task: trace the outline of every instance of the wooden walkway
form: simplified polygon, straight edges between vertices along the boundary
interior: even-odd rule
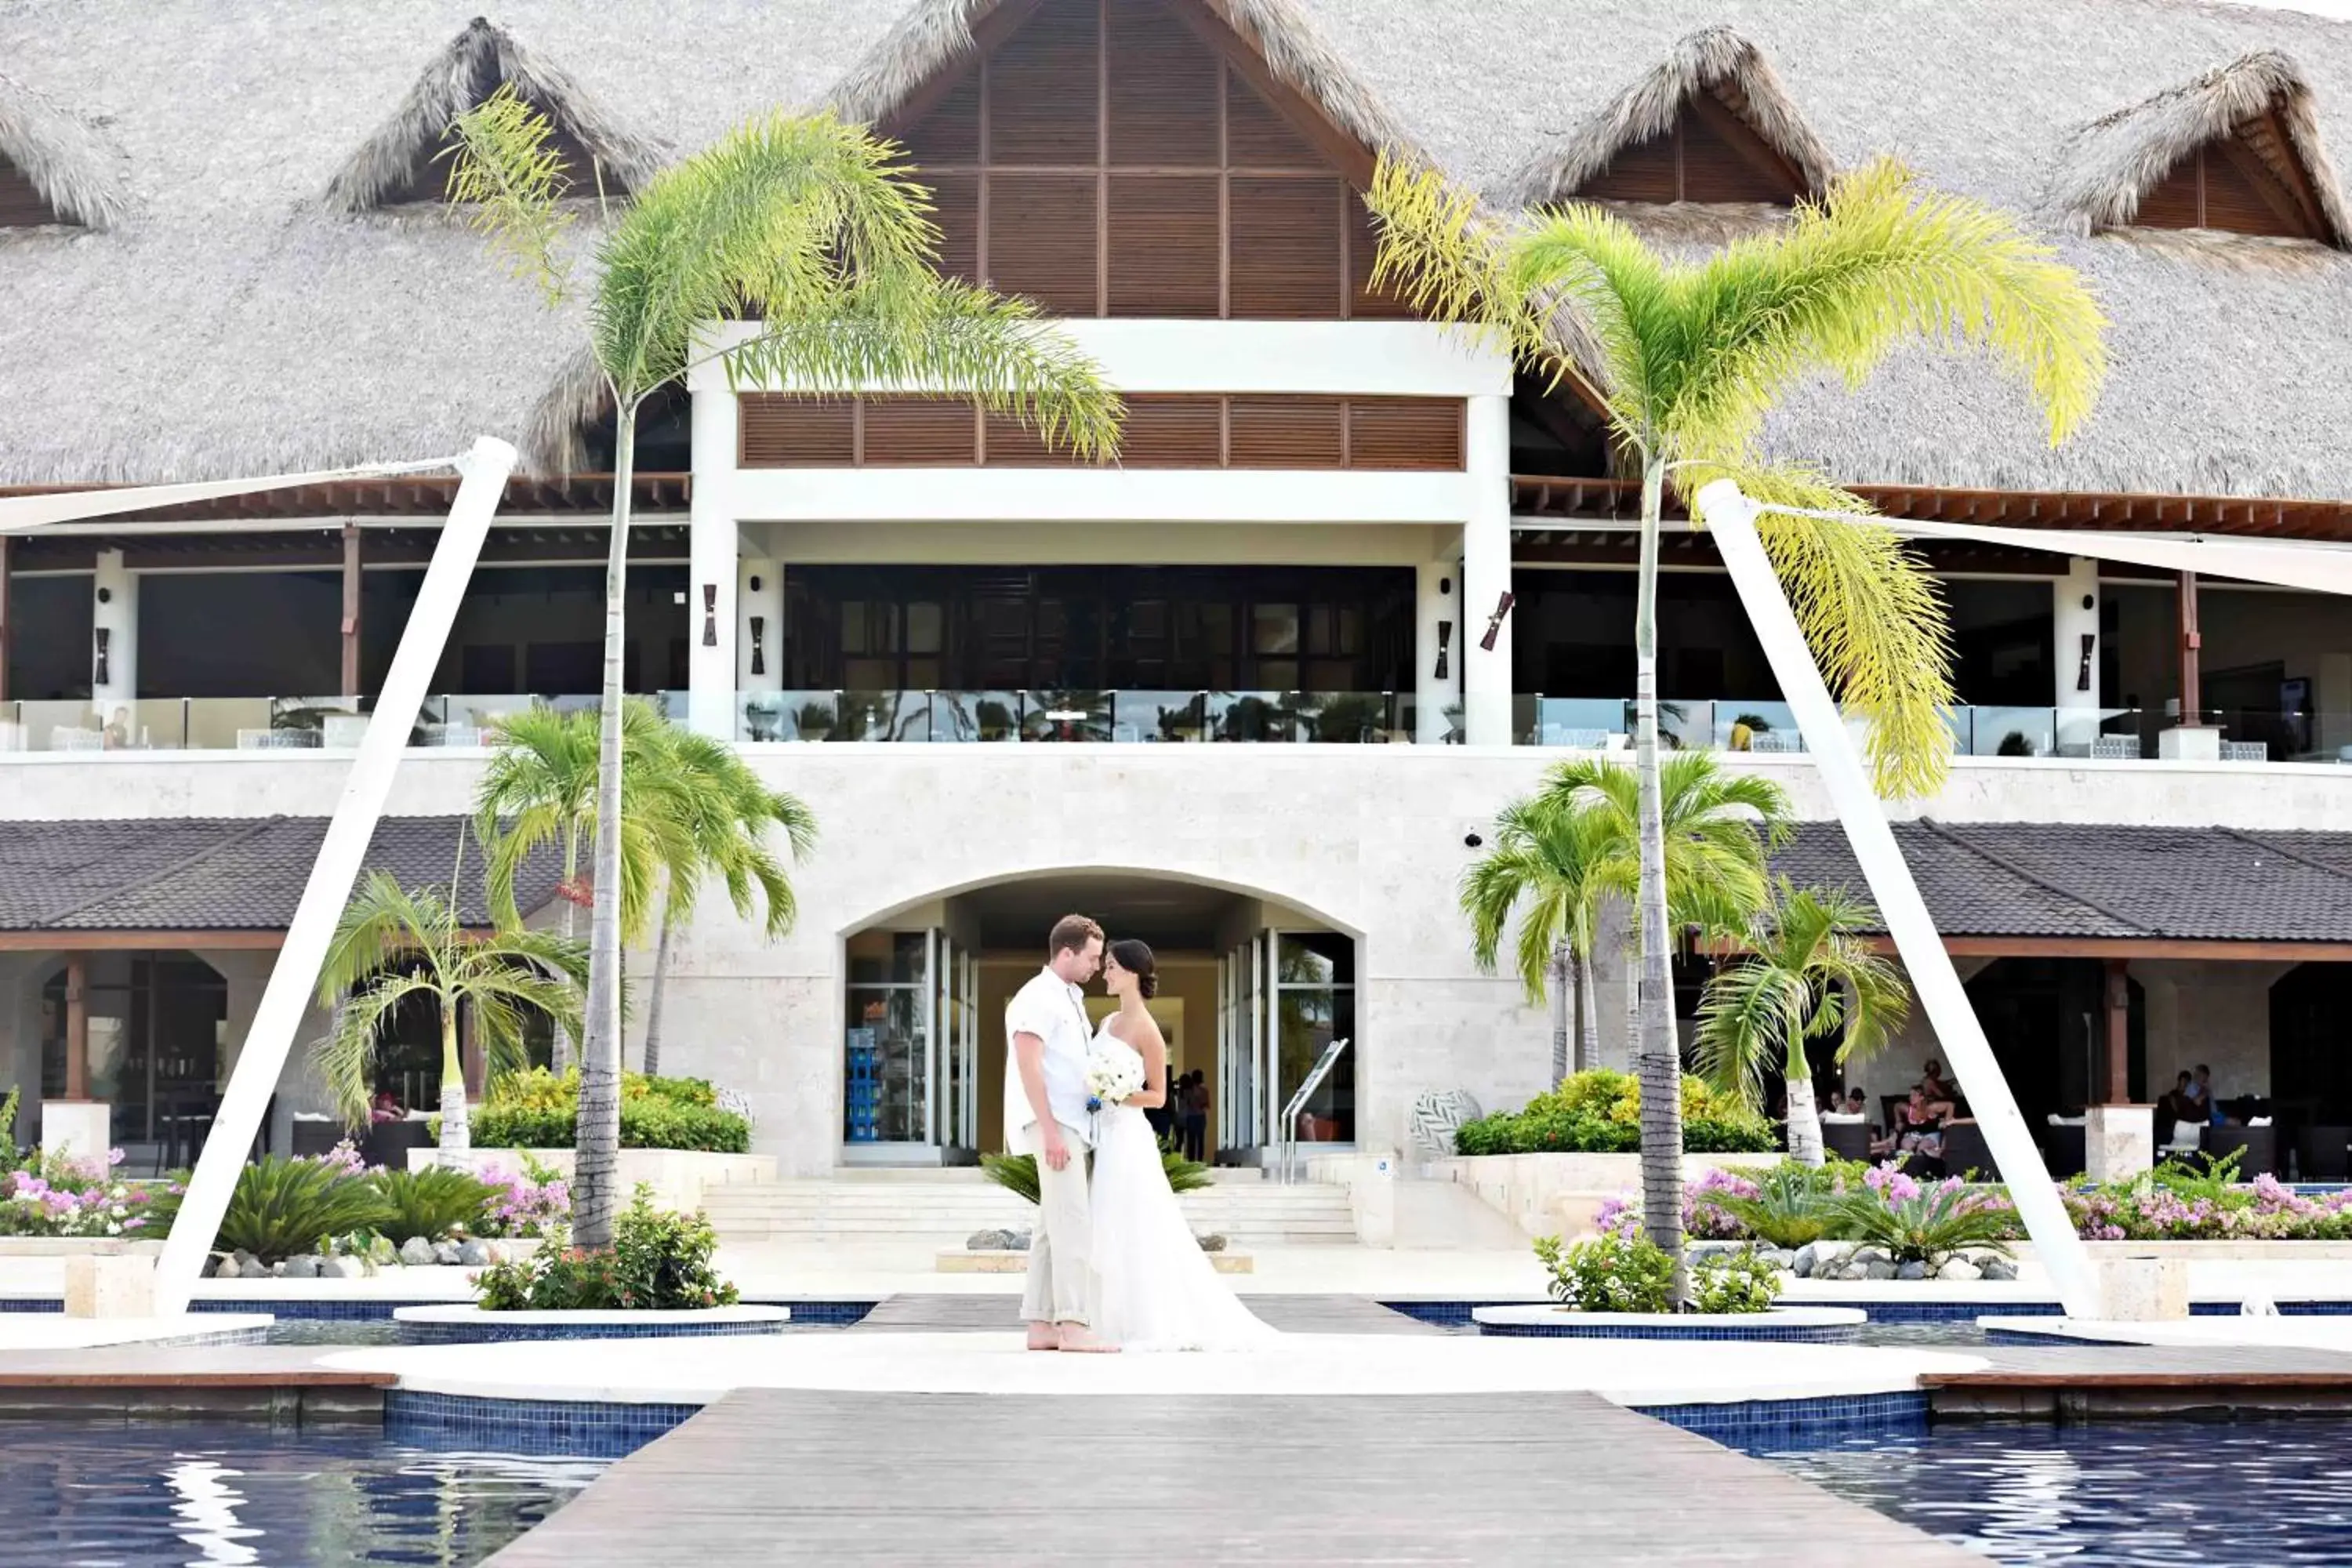
[[[0,1353],[0,1416],[20,1418],[257,1419],[280,1425],[373,1423],[381,1421],[384,1390],[397,1380],[392,1373],[331,1369],[318,1364],[324,1346],[135,1346]]]
[[[738,1392],[619,1464],[490,1562],[497,1568],[639,1568],[646,1563],[953,1565],[994,1563],[1081,1565],[1434,1563],[1737,1564],[1816,1568],[1983,1568],[1984,1560],[1708,1441],[1585,1395],[1128,1398],[887,1394],[766,1390]]]
[[[2080,1344],[1969,1346],[1966,1352],[1992,1363],[1986,1371],[1923,1374],[1935,1415],[1946,1419],[2076,1420],[2098,1417],[2153,1416],[2228,1409],[2263,1412],[2352,1410],[2352,1355],[2295,1347],[2248,1346],[2130,1346]]]
[[[1018,1331],[1023,1328],[1019,1297],[1006,1294],[899,1294],[884,1299],[850,1331]],[[1426,1334],[1443,1331],[1357,1295],[1259,1294],[1241,1298],[1255,1314],[1281,1331],[1293,1333]]]

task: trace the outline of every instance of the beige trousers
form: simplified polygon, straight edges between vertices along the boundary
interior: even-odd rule
[[[1022,1316],[1028,1322],[1087,1323],[1091,1270],[1091,1223],[1087,1141],[1077,1131],[1063,1129],[1072,1156],[1062,1171],[1052,1170],[1041,1152],[1037,1156],[1040,1197],[1024,1289]]]

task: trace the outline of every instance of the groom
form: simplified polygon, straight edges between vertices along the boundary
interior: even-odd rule
[[[1100,967],[1105,935],[1087,916],[1070,915],[1057,921],[1050,932],[1048,963],[1013,995],[1005,1014],[1012,1065],[1007,1076],[1006,1140],[1008,1152],[1035,1155],[1039,1187],[1038,1222],[1030,1257],[1023,1309],[1031,1351],[1098,1352],[1112,1349],[1092,1337],[1087,1323],[1091,1234],[1087,1155],[1093,1140],[1086,1074],[1091,1038],[1081,987]]]

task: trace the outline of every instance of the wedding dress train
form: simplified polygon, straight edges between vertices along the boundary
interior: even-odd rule
[[[1237,1350],[1265,1343],[1278,1333],[1241,1304],[1199,1246],[1167,1180],[1157,1142],[1143,1110],[1114,1106],[1098,1117],[1091,1187],[1093,1272],[1089,1324],[1095,1335],[1129,1352]],[[1110,1032],[1107,1020],[1094,1042],[1096,1051],[1133,1051]]]

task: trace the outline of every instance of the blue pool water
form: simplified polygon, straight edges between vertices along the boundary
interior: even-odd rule
[[[2352,1563],[2352,1422],[2332,1418],[2236,1423],[2134,1422],[2076,1427],[2030,1426],[1939,1426],[1913,1436],[1861,1439],[1801,1449],[1751,1446],[1749,1452],[1844,1498],[2011,1565],[2066,1563],[2071,1568],[2196,1564],[2237,1568]]]
[[[430,1452],[386,1440],[373,1432],[281,1431],[253,1426],[162,1426],[137,1427],[14,1422],[0,1425],[0,1568],[143,1568],[197,1563],[278,1565],[374,1563],[470,1568],[507,1544],[603,1472],[610,1460]]]

